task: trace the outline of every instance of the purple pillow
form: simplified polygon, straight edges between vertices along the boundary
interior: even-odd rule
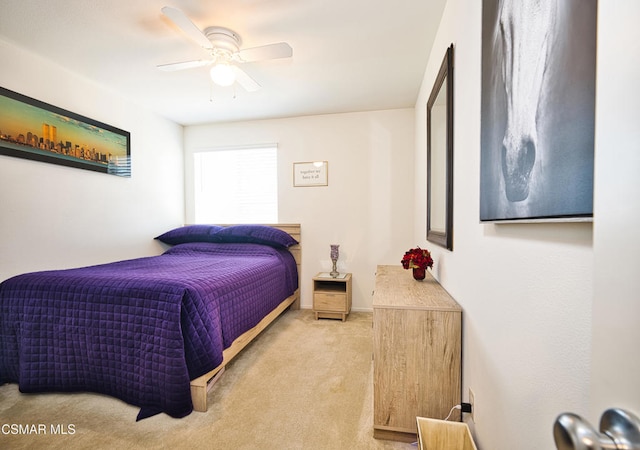
[[[215,225],[188,225],[171,230],[155,238],[160,241],[170,245],[174,245],[193,242],[219,242],[213,239],[216,233],[223,229],[223,227]]]
[[[222,229],[215,234],[215,242],[228,243],[252,243],[266,245],[274,247],[289,247],[299,243],[291,235],[279,229],[263,225],[234,225]]]

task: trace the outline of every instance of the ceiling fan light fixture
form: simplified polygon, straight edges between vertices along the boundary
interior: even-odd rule
[[[240,49],[242,41],[238,34],[227,28],[216,26],[209,27],[202,31],[179,9],[166,6],[161,9],[163,14],[189,37],[209,53],[210,58],[206,59],[159,65],[159,69],[165,71],[172,71],[213,65],[209,72],[212,82],[220,86],[227,87],[236,83],[248,92],[254,92],[260,89],[260,85],[238,66],[243,63],[293,57],[293,50],[290,45],[285,42],[274,43],[250,48]]]
[[[229,64],[225,63],[217,63],[211,68],[210,74],[212,81],[218,85],[225,87],[230,86],[234,83],[236,79],[236,75],[234,70]]]

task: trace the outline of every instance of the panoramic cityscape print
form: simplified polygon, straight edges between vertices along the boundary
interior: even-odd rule
[[[54,107],[50,110],[34,105],[39,103],[25,96],[26,101],[32,100],[32,104],[11,97],[23,97],[18,94],[2,90],[0,96],[0,153],[8,155],[65,165],[123,176],[130,176],[129,150],[128,133],[111,131],[104,125],[93,124],[73,117]]]

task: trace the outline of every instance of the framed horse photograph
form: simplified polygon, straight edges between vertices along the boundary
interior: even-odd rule
[[[523,221],[591,221],[593,213],[595,99],[597,0],[484,0],[482,15],[482,85],[481,118],[480,222]]]

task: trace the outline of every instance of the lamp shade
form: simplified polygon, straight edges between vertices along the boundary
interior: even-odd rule
[[[211,68],[210,74],[212,81],[220,86],[228,86],[232,85],[235,81],[236,75],[233,69],[229,64],[225,63],[218,63]]]

